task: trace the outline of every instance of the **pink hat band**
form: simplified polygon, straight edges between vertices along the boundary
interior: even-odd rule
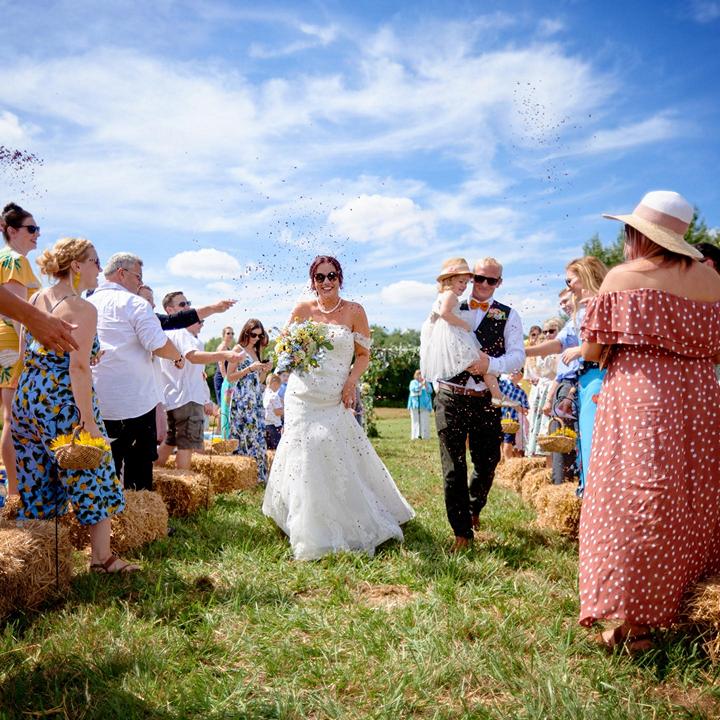
[[[680,218],[670,215],[640,203],[633,212],[633,215],[666,229],[667,230],[683,236],[691,223],[685,221]]]

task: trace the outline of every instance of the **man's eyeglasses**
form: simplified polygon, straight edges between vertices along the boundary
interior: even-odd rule
[[[23,225],[19,226],[22,228],[26,228],[30,234],[34,234],[39,233],[40,229],[40,226],[29,224],[31,225]]]
[[[142,283],[143,279],[142,274],[126,268],[121,268],[126,272],[131,273],[137,277],[139,282]]]
[[[480,274],[474,274],[473,277],[473,282],[479,284],[486,282],[489,286],[494,287],[500,282],[501,278],[497,278],[485,276]]]
[[[335,282],[338,278],[338,274],[333,271],[326,274],[320,273],[315,273],[314,278],[315,282],[319,283],[323,283],[326,279],[331,282]]]
[[[182,308],[191,307],[191,301],[188,300],[177,302],[177,306]]]

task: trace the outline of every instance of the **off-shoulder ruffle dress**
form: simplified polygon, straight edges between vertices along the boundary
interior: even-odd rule
[[[720,386],[716,380],[712,359],[720,350],[720,304],[694,301],[656,289],[637,289],[600,294],[589,305],[581,336],[587,341],[614,346],[599,399],[580,525],[580,623],[588,625],[596,619],[618,618],[655,627],[666,627],[675,620],[683,592],[700,577],[720,570]]]

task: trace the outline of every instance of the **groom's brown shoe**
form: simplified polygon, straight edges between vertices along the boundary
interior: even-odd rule
[[[468,538],[457,536],[456,535],[454,541],[450,549],[450,553],[454,554],[459,552],[470,548],[473,540]]]

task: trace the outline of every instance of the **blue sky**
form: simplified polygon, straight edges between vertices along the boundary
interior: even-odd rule
[[[496,256],[505,266],[505,281],[496,296],[518,308],[527,326],[554,313],[564,265],[596,231],[605,242],[614,239],[618,226],[599,217],[603,211],[629,211],[648,189],[674,189],[698,206],[711,228],[720,226],[717,168],[720,163],[720,101],[718,96],[720,0],[667,0],[663,2],[362,2],[252,3],[223,1],[87,2],[0,2],[5,31],[0,48],[0,144],[33,152],[44,161],[21,169],[0,166],[1,195],[29,208],[43,229],[40,248],[64,235],[82,235],[94,241],[102,258],[122,249],[140,254],[145,262],[145,276],[158,296],[180,288],[198,305],[227,295],[239,299],[237,309],[207,324],[202,337],[209,338],[227,322],[239,327],[250,315],[280,326],[305,289],[308,260],[321,251],[336,254],[346,268],[345,296],[365,303],[372,324],[419,328],[435,296],[434,280],[443,258]]]

